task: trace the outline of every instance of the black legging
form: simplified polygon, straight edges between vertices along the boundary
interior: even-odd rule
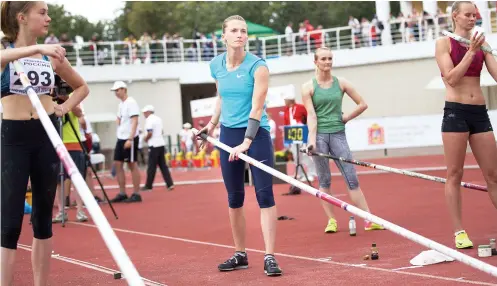
[[[29,179],[31,180],[32,198],[32,213],[31,218],[34,236],[38,239],[47,239],[52,237],[52,210],[56,193],[57,175],[59,171],[59,159],[42,125],[40,120],[7,120],[3,119],[1,129],[1,239],[1,246],[5,248],[16,249],[23,224],[25,196]],[[54,126],[57,126],[56,116],[52,114],[50,117]]]
[[[156,173],[157,165],[159,165],[161,171],[167,187],[173,186],[173,181],[168,168],[166,164],[164,154],[165,156],[165,146],[159,147],[150,147],[149,150],[148,166],[147,171],[147,177],[146,181],[145,188],[150,189],[153,187],[153,183]]]

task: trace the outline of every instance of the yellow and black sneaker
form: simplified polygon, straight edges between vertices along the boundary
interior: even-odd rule
[[[330,218],[328,222],[327,227],[325,229],[325,233],[336,233],[337,231],[337,222],[334,218]]]
[[[469,238],[467,234],[464,230],[462,230],[460,231],[455,233],[455,243],[457,248],[460,249],[472,248],[473,247],[473,243],[472,242]]]

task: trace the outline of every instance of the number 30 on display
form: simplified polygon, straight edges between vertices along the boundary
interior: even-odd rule
[[[307,143],[308,129],[306,125],[302,125],[304,126],[285,126],[284,129],[284,140],[286,144],[299,143]]]

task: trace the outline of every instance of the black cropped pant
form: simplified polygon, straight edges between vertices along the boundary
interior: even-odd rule
[[[1,133],[1,246],[5,248],[16,249],[22,226],[24,214],[24,205],[28,179],[31,179],[32,197],[32,213],[31,218],[34,235],[36,239],[47,239],[52,237],[52,210],[56,191],[57,177],[59,169],[59,159],[42,125],[40,120],[2,120]],[[57,122],[56,116],[51,114],[50,118],[55,127]]]

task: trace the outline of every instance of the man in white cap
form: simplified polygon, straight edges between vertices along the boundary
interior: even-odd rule
[[[143,190],[152,190],[157,167],[159,165],[162,175],[168,189],[168,190],[172,190],[174,187],[173,181],[170,173],[165,161],[165,142],[163,136],[163,124],[161,118],[154,114],[154,108],[152,105],[148,105],[141,109],[146,119],[145,126],[146,133],[144,137],[144,141],[147,142],[148,148],[149,146],[148,158],[147,179]]]
[[[137,163],[137,156],[139,140],[138,117],[139,119],[140,110],[136,100],[127,94],[127,85],[122,81],[116,81],[110,90],[115,92],[116,97],[120,100],[117,116],[117,140],[114,153],[114,161],[117,179],[119,185],[120,193],[110,202],[141,202],[142,199],[139,193],[140,175]],[[132,175],[133,193],[129,198],[125,191],[125,176],[123,166],[125,161]]]
[[[304,105],[296,103],[294,93],[287,93],[282,95],[285,102],[284,121],[284,126],[306,125],[307,120],[307,112]],[[294,160],[295,164],[298,155],[300,159],[299,161],[305,168],[306,166],[308,171],[307,178],[312,182],[317,174],[316,173],[315,166],[311,160],[308,155],[299,153],[298,149],[298,145],[294,143],[290,148],[293,155]],[[305,177],[303,172],[301,168],[297,168],[297,178],[302,181],[305,181]]]

